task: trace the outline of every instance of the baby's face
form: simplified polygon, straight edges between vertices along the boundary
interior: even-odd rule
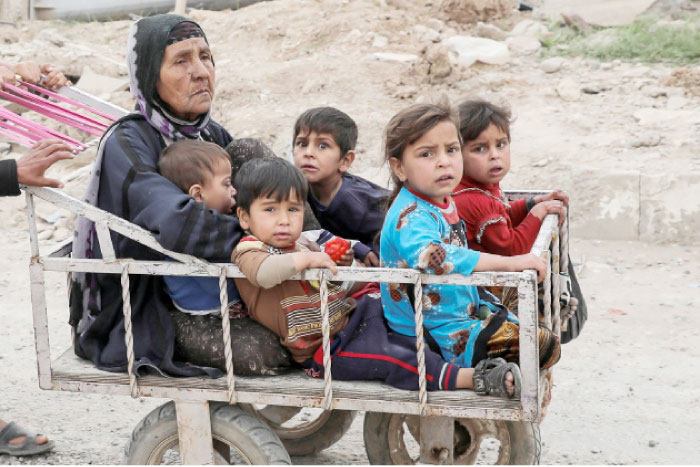
[[[464,142],[462,147],[463,169],[464,175],[479,183],[490,185],[500,182],[508,172],[510,167],[510,144],[507,133],[492,123],[475,139]]]
[[[278,200],[274,197],[264,197],[256,198],[252,203],[248,213],[239,208],[238,213],[241,227],[263,242],[276,248],[286,248],[293,245],[301,234],[304,220],[304,202],[297,195],[293,189],[286,200]]]
[[[235,205],[235,200],[236,190],[232,187],[231,180],[231,164],[222,160],[215,165],[213,174],[208,177],[203,185],[200,193],[201,199],[205,204],[208,209],[212,209],[224,214],[231,214]]]

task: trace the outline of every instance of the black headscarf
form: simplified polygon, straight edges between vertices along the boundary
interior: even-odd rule
[[[159,78],[162,61],[167,46],[177,41],[200,36],[207,42],[205,34],[197,23],[186,17],[170,14],[162,14],[140,19],[132,26],[127,46],[127,61],[132,95],[137,101],[138,109],[149,123],[170,139],[180,139],[197,136],[202,129],[209,123],[211,109],[193,122],[185,121],[169,114],[158,94],[156,86]]]

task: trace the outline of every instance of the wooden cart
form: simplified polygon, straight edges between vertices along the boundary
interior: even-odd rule
[[[240,461],[250,463],[290,463],[289,456],[276,433],[258,418],[239,408],[246,403],[259,407],[318,408],[328,411],[365,411],[365,442],[370,462],[390,464],[421,462],[434,463],[475,463],[483,440],[494,438],[498,443],[496,463],[533,463],[539,461],[539,422],[550,379],[548,371],[539,371],[537,328],[538,324],[537,278],[534,270],[517,273],[491,272],[443,276],[427,275],[411,269],[365,268],[340,268],[333,280],[370,281],[414,284],[417,298],[424,283],[517,287],[520,328],[520,366],[522,377],[522,395],[518,401],[478,395],[470,390],[426,392],[421,300],[415,299],[420,391],[399,390],[374,381],[332,381],[330,371],[327,298],[328,270],[308,270],[294,277],[321,282],[325,379],[311,379],[301,372],[283,376],[237,377],[232,364],[225,281],[229,277],[243,277],[236,265],[210,263],[162,248],[149,232],[118,217],[73,198],[56,189],[25,187],[32,257],[30,265],[31,293],[39,382],[41,389],[145,397],[169,398],[174,401],[153,411],[137,426],[127,448],[127,463],[161,463],[177,446],[182,464],[206,464]],[[128,277],[135,274],[194,276],[214,276],[220,279],[227,376],[218,380],[201,377],[175,378],[156,376],[137,377],[133,371],[133,340]],[[79,359],[70,348],[53,360],[50,351],[44,276],[47,271],[120,274],[123,291],[128,375],[97,370],[91,362]],[[35,197],[94,221],[104,259],[72,259],[70,240],[44,254],[40,252],[34,206]],[[543,311],[545,325],[560,334],[560,259],[568,259],[566,224],[560,229],[553,214],[544,220],[532,252],[547,260],[548,272],[543,285]],[[175,260],[157,262],[115,258],[109,231],[121,234]],[[511,200],[539,194],[543,191],[509,192]],[[410,434],[416,441],[413,454],[406,440]]]

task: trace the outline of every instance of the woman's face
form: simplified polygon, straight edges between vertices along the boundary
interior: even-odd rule
[[[200,37],[184,40],[167,46],[163,57],[156,89],[162,101],[168,105],[169,109],[176,117],[189,121],[195,120],[199,115],[207,113],[210,109],[214,93],[215,71],[209,47],[205,40]]]

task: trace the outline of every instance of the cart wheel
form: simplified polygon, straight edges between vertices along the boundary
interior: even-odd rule
[[[341,410],[326,411],[321,409],[274,406],[268,405],[240,404],[241,407],[255,414],[263,421],[268,424],[279,437],[290,455],[295,456],[310,455],[328,448],[340,440],[350,427],[357,412]]]
[[[539,429],[530,422],[518,422],[462,418],[455,419],[454,440],[454,464],[536,464],[539,460]],[[416,416],[388,413],[366,412],[364,422],[364,439],[366,450],[370,463],[389,465],[418,463],[419,458],[420,418]]]
[[[258,419],[239,407],[218,402],[209,402],[213,438],[217,445],[214,462],[218,465],[228,464],[219,447],[228,448],[230,464],[292,464],[289,456],[279,439],[270,429]],[[135,428],[125,450],[125,464],[147,465],[162,464],[180,464],[177,425],[175,404],[171,401],[151,411]]]

